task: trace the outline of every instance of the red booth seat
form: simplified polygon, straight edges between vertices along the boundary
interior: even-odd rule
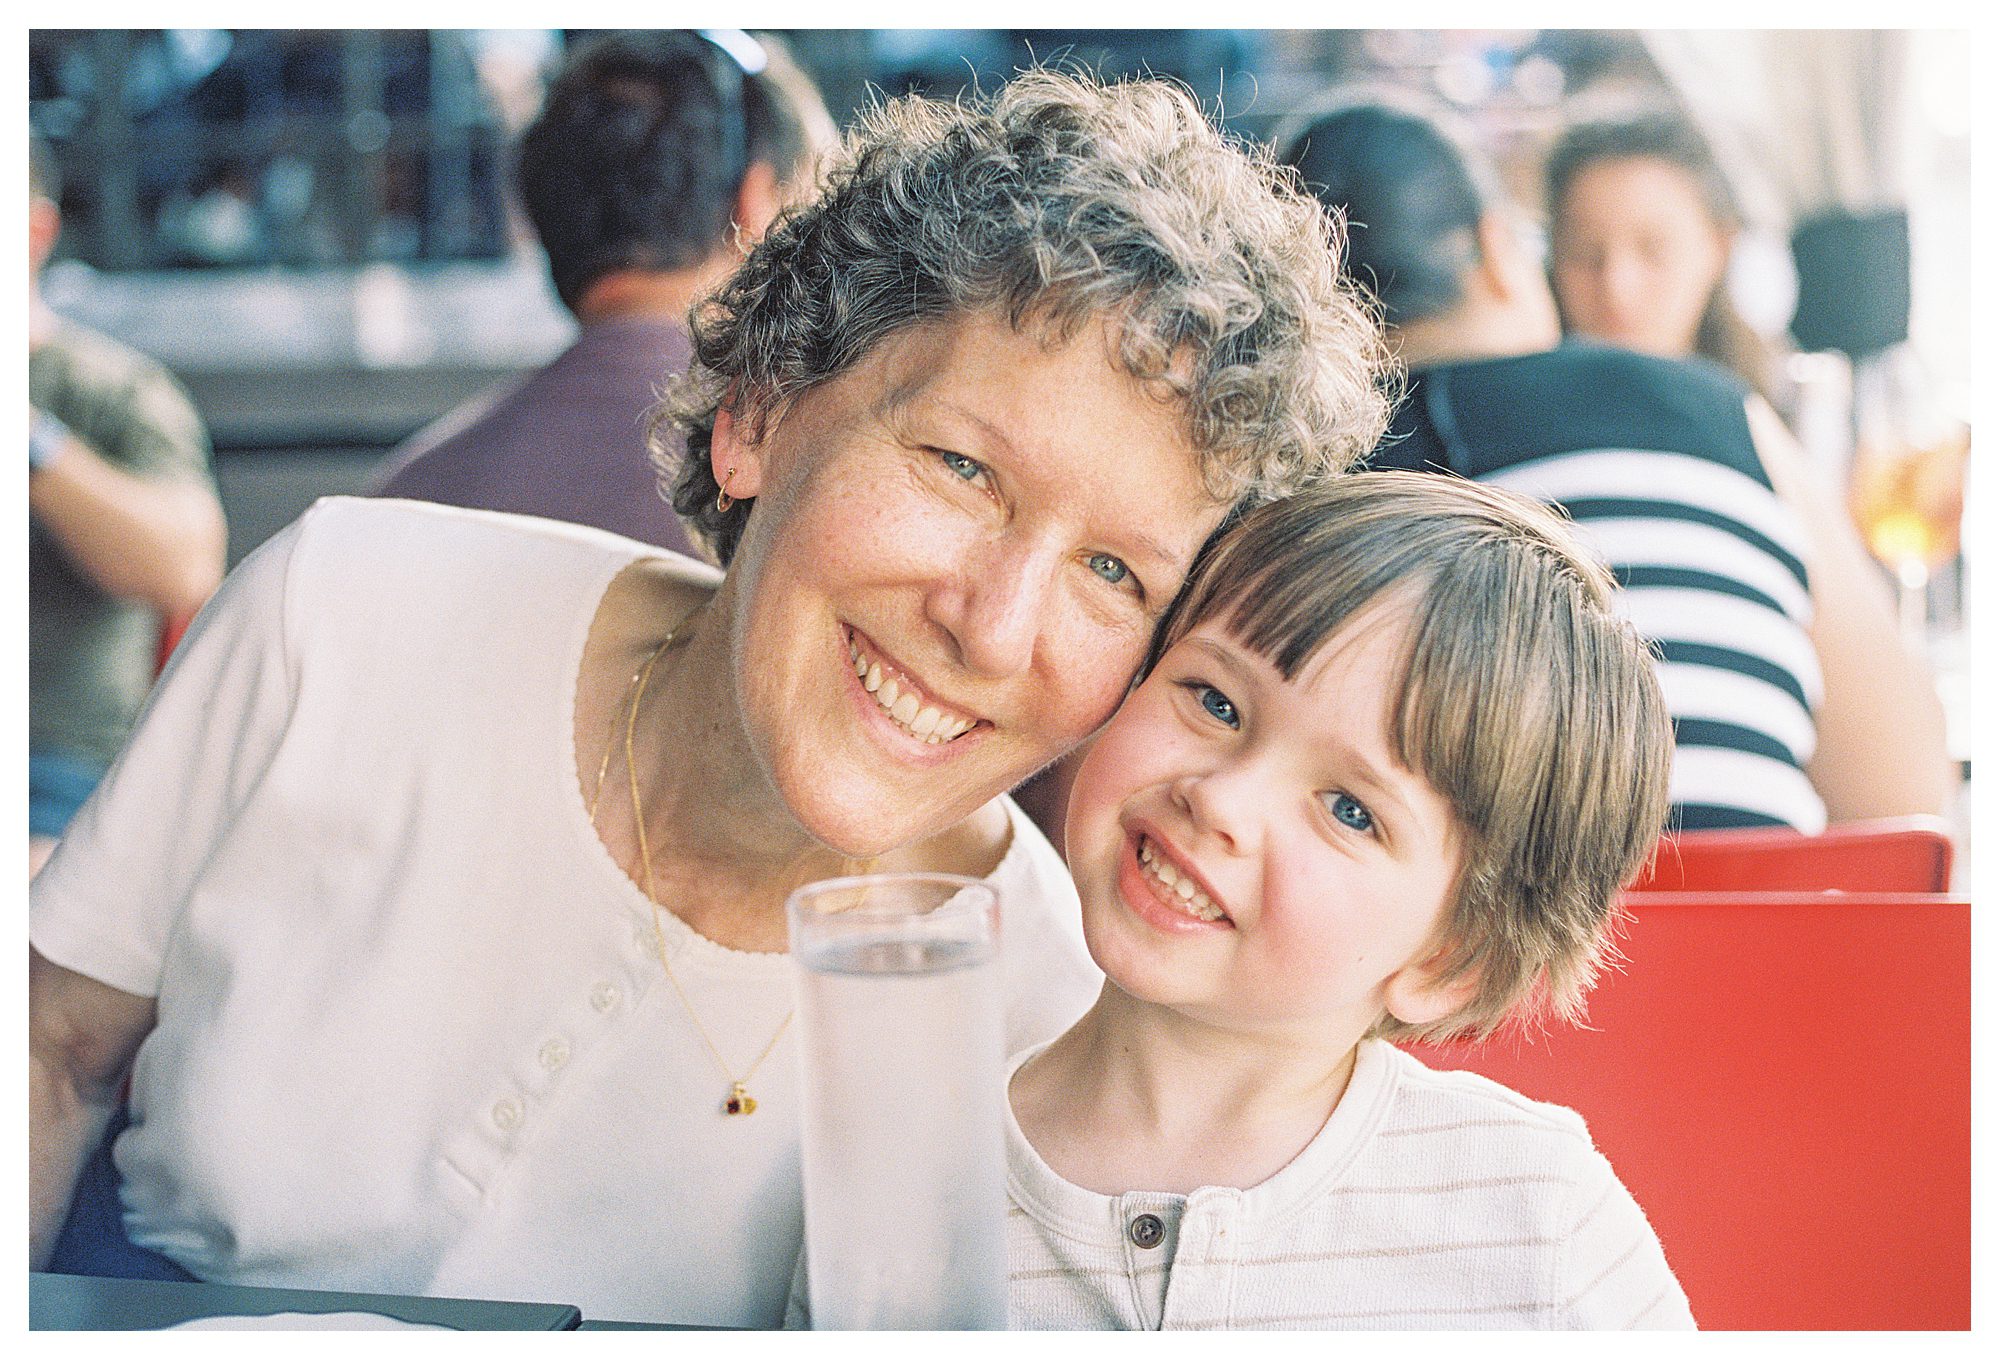
[[[1806,891],[1837,890],[1852,892],[1937,893],[1948,889],[1953,852],[1946,823],[1937,817],[1909,816],[1838,824],[1817,835],[1777,829],[1698,831],[1663,838],[1650,866],[1631,887],[1634,892]]]
[[[1967,1329],[1970,1325],[1970,932],[1968,903],[1932,895],[1636,894],[1620,966],[1592,994],[1589,1028],[1496,1038],[1484,1045],[1412,1046],[1432,1066],[1473,1069],[1535,1097],[1574,1107],[1649,1217],[1704,1329]]]

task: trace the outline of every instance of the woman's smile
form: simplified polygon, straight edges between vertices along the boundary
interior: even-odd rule
[[[953,741],[980,726],[983,720],[937,698],[905,669],[884,655],[866,635],[851,627],[848,631],[849,655],[858,684],[895,726],[915,740],[935,747]]]

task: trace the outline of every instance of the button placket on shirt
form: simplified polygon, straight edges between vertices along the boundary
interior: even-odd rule
[[[540,1035],[529,1039],[525,1052],[517,1049],[488,1100],[484,1113],[467,1132],[471,1138],[447,1154],[447,1160],[481,1191],[517,1152],[542,1103],[552,1097],[584,1049],[608,1036],[631,1012],[630,1002],[646,990],[641,975],[648,964],[657,969],[657,953],[649,928],[640,929],[639,917],[633,916],[632,955],[617,950],[609,969],[603,967],[550,1016]]]
[[[1162,1326],[1170,1327],[1190,1322],[1203,1325],[1226,1324],[1232,1315],[1236,1256],[1240,1245],[1231,1229],[1242,1219],[1242,1191],[1217,1186],[1198,1191],[1187,1202],[1175,1232],[1175,1268],[1162,1301]]]
[[[1118,1197],[1115,1206],[1125,1261],[1140,1326],[1157,1330],[1162,1318],[1166,1293],[1180,1255],[1176,1226],[1180,1211],[1178,1198],[1155,1193],[1137,1192]]]

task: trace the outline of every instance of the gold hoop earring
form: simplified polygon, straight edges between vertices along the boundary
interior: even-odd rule
[[[732,466],[725,474],[719,488],[715,505],[717,513],[726,513],[736,501],[728,494],[727,487],[736,469]]]

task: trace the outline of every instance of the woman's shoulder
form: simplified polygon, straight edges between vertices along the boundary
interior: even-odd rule
[[[454,596],[518,596],[525,605],[550,591],[560,593],[592,581],[599,587],[629,564],[657,558],[656,572],[693,582],[713,581],[715,568],[596,528],[528,516],[406,500],[336,496],[317,500],[294,525],[293,572],[320,566],[344,594],[379,588],[413,600],[432,587]]]
[[[321,660],[342,656],[378,660],[392,647],[412,666],[432,658],[494,656],[508,666],[531,664],[530,654],[553,654],[581,644],[612,584],[641,562],[649,572],[694,583],[713,576],[713,568],[598,530],[525,516],[389,499],[326,497],[258,549],[233,575],[258,574],[281,599],[288,637]]]
[[[565,552],[578,557],[634,559],[653,555],[685,565],[690,572],[714,574],[715,568],[600,528],[530,515],[395,498],[336,495],[318,498],[299,521],[316,537],[364,540],[377,547],[394,547],[397,543],[428,544],[434,550],[538,553]]]

